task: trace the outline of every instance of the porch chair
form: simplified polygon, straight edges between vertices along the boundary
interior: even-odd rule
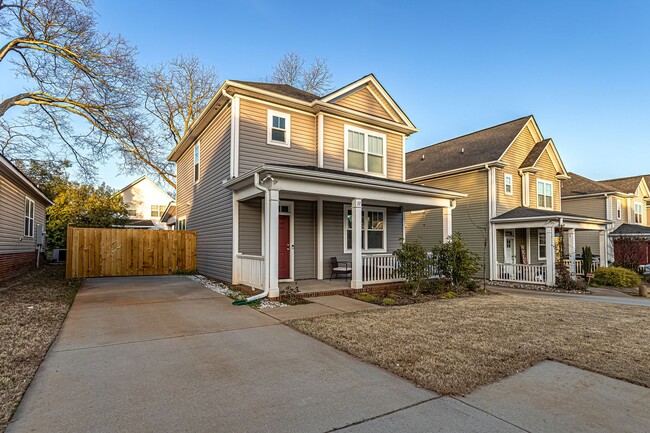
[[[335,257],[331,257],[332,272],[330,276],[330,282],[335,275],[344,274],[347,282],[349,274],[351,277],[351,271],[352,271],[350,262],[344,261],[340,261]]]

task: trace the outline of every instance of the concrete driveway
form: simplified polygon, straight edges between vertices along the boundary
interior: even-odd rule
[[[365,363],[288,328],[275,319],[247,307],[233,307],[229,299],[216,294],[183,276],[88,279],[79,293],[59,335],[35,377],[8,428],[8,432],[306,432],[348,431],[353,432],[405,431],[422,432],[482,432],[563,431],[567,424],[545,422],[545,418],[562,419],[563,414],[580,427],[593,411],[616,410],[617,398],[647,400],[647,389],[624,383],[618,387],[624,390],[608,399],[589,401],[589,392],[609,393],[613,380],[574,369],[583,391],[566,389],[567,396],[555,395],[555,388],[548,387],[551,396],[542,401],[534,381],[566,381],[565,377],[534,372],[532,378],[525,373],[496,384],[504,403],[495,402],[487,386],[473,400],[442,397],[417,387],[381,369]],[[551,409],[537,408],[537,400],[543,403],[557,398],[558,403],[570,398],[584,413],[563,413],[564,402]],[[626,428],[616,431],[634,431],[648,416],[633,404]],[[578,431],[611,431],[610,424],[597,424],[597,428]],[[514,409],[507,404],[507,397],[520,404]],[[529,415],[532,406],[536,408],[535,416]]]

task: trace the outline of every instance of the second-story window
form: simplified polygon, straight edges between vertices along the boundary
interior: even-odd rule
[[[286,147],[290,147],[290,114],[270,110],[268,110],[267,131],[267,144],[277,145]]]
[[[150,213],[152,218],[157,218],[162,217],[163,214],[166,207],[165,205],[151,205],[151,208]]]
[[[136,217],[137,213],[137,210],[135,205],[131,203],[126,203],[125,206],[127,210],[127,213],[129,217]]]
[[[199,181],[200,171],[200,143],[197,142],[194,147],[194,183],[196,183]]]
[[[538,208],[542,208],[553,209],[553,185],[551,181],[537,180],[537,202]]]
[[[511,174],[505,174],[504,177],[504,191],[506,195],[512,195],[513,193],[513,178]]]
[[[354,171],[377,175],[386,176],[386,135],[346,125],[345,130],[345,169],[349,171]]]
[[[635,201],[634,206],[634,220],[636,224],[643,224],[643,205],[640,203],[636,203]]]
[[[622,201],[619,199],[617,199],[616,202],[616,215],[618,220],[622,220]]]

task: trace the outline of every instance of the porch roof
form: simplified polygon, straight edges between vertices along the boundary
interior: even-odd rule
[[[613,223],[609,220],[601,219],[575,214],[558,211],[523,207],[517,207],[492,219],[492,222],[497,224],[502,223],[536,223],[544,225],[550,222],[552,223],[548,225],[553,225],[561,220],[566,223],[582,224],[607,226]]]
[[[650,237],[650,227],[634,224],[623,224],[609,234],[613,237],[641,237],[646,238]]]
[[[255,174],[262,179],[271,176],[274,180],[272,188],[285,192],[319,196],[323,198],[332,197],[357,198],[397,203],[407,208],[446,207],[452,206],[456,199],[466,197],[467,194],[449,190],[419,185],[367,175],[310,166],[305,166],[274,164],[263,164],[244,174],[225,182],[223,186],[236,191],[241,191],[240,200],[260,195],[262,191],[254,184]]]

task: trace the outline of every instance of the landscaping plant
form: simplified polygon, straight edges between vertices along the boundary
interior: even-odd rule
[[[592,252],[591,247],[585,245],[582,249],[582,253],[583,269],[585,274],[591,273],[591,270],[593,262],[593,256]]]
[[[410,290],[413,296],[417,295],[426,283],[430,276],[431,259],[425,248],[417,241],[413,242],[403,242],[398,250],[393,253],[399,264],[398,270],[396,270],[404,281],[405,287]]]
[[[479,269],[479,256],[475,253],[469,250],[466,245],[462,240],[460,233],[457,233],[449,237],[448,242],[442,243],[432,249],[432,255],[434,263],[434,267],[440,276],[444,276],[450,280],[453,286],[466,286],[471,285],[472,277]]]
[[[561,260],[556,263],[556,288],[562,290],[568,291],[581,290],[586,290],[587,286],[586,283],[580,280],[572,278],[571,273],[567,267]]]
[[[636,287],[641,284],[641,278],[637,272],[621,267],[602,267],[595,270],[594,283],[598,285],[625,288]]]

